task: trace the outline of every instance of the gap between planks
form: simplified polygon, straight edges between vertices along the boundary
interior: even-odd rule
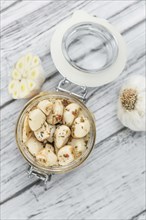
[[[136,215],[131,218],[130,220],[146,220],[146,209],[142,211]],[[141,219],[140,217],[142,216],[145,215],[144,218]]]

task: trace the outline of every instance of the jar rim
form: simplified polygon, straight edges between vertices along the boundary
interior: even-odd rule
[[[93,116],[92,114],[86,106],[78,99],[72,95],[70,95],[64,92],[58,92],[52,91],[54,92],[49,92],[41,93],[30,100],[28,101],[20,113],[20,114],[17,121],[15,133],[15,137],[17,145],[22,155],[27,162],[32,166],[36,168],[43,173],[50,174],[55,173],[59,174],[60,173],[65,173],[70,171],[81,165],[88,157],[93,149],[95,143],[96,135],[96,128]],[[78,103],[84,108],[86,109],[86,115],[87,113],[91,121],[92,125],[91,124],[92,130],[92,140],[90,137],[90,148],[88,148],[88,153],[87,151],[86,153],[87,149],[81,158],[78,158],[69,164],[65,166],[56,166],[58,167],[53,166],[48,167],[42,166],[34,161],[32,158],[33,158],[28,151],[28,149],[25,153],[24,148],[24,142],[23,144],[20,136],[22,136],[21,132],[24,118],[25,114],[30,107],[31,110],[30,106],[33,106],[34,102],[37,103],[41,98],[42,100],[44,99],[49,96],[53,96],[53,95],[59,98],[60,97],[61,98],[65,97],[71,100],[75,100]],[[28,152],[28,156],[27,154]]]
[[[110,33],[110,31],[104,26],[103,25],[92,22],[81,22],[77,24],[76,24],[71,27],[64,33],[62,41],[62,51],[65,58],[69,64],[70,64],[76,69],[83,72],[91,74],[96,74],[106,69],[115,63],[117,59],[119,50],[118,43],[114,35]],[[106,59],[104,64],[103,65],[96,68],[91,69],[89,64],[85,65],[87,66],[85,67],[82,66],[75,61],[78,59],[74,59],[70,53],[69,55],[69,46],[76,43],[79,39],[77,34],[80,34],[80,38],[82,38],[83,33],[83,31],[85,36],[90,35],[96,38],[96,40],[100,40],[100,45],[96,48],[96,52],[100,51],[102,48],[102,53],[104,52],[106,55],[105,59]],[[95,53],[95,49],[94,47],[94,51]],[[95,43],[98,44],[98,42]]]

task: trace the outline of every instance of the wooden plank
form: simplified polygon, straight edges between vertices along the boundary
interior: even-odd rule
[[[0,5],[0,7],[1,11],[0,9],[1,13],[2,13],[7,10],[9,9],[18,3],[20,0],[19,1],[17,0],[1,0]]]
[[[3,201],[4,200],[11,196],[18,191],[25,187],[31,183],[27,177],[25,171],[27,167],[25,162],[21,156],[15,144],[14,130],[19,111],[21,110],[24,100],[19,102],[11,103],[10,105],[2,110],[2,148],[1,154],[2,162],[1,164],[3,169],[1,173],[2,179],[2,191],[1,196]],[[99,143],[108,137],[122,128],[121,123],[117,120],[116,113],[116,105],[118,93],[119,89],[121,85],[121,81],[116,81],[113,85],[109,85],[101,88],[96,92],[94,96],[91,97],[87,104],[87,106],[91,109],[94,114],[96,119],[97,131],[97,136],[96,143]],[[139,74],[144,71],[144,58],[135,65],[131,66],[126,73],[127,74],[135,71]],[[14,188],[9,188],[9,185],[13,183],[16,187]],[[9,126],[3,122],[7,122],[9,119]],[[15,112],[11,110],[15,108]],[[54,85],[56,80],[53,80]],[[10,173],[8,175],[7,169]],[[17,157],[17,162],[15,161]],[[52,86],[53,88],[53,83]]]
[[[27,15],[28,22],[24,22],[24,18],[18,22],[12,23],[9,28],[6,26],[2,33],[5,35],[2,38],[2,42],[3,48],[2,48],[4,64],[1,71],[2,73],[2,79],[3,83],[2,88],[2,96],[3,97],[1,104],[11,100],[11,98],[8,94],[7,89],[8,81],[9,77],[4,77],[11,72],[12,67],[20,55],[30,50],[39,55],[43,60],[43,66],[48,77],[55,69],[51,59],[50,54],[49,45],[52,34],[54,30],[54,25],[58,23],[59,21],[63,19],[62,16],[65,12],[67,18],[72,12],[74,4],[71,4],[66,7],[62,9],[62,14],[60,15],[55,19],[50,11],[50,15],[46,16],[42,16],[46,13],[51,10],[49,6],[44,7],[39,10],[40,18],[36,10],[35,15],[31,13],[28,17]],[[118,25],[121,20],[125,23],[125,19],[126,20],[132,17],[130,16],[136,17],[138,23],[142,18],[143,20],[144,15],[141,3],[134,4],[134,6],[131,2],[128,4],[132,4],[132,6],[126,9],[127,13],[123,19],[122,13],[118,15],[120,16],[115,21],[113,16],[110,21],[116,23],[114,24],[120,28],[120,25]],[[105,3],[103,6],[101,3],[94,6],[94,3],[86,2],[87,6],[80,5],[80,7],[75,8],[82,8],[88,11],[93,14],[97,14],[101,11],[106,10]],[[110,12],[105,16],[112,16],[115,12],[116,8],[118,5],[111,1],[108,6],[112,9],[108,11]],[[127,0],[126,3],[120,5],[120,9],[117,10],[123,10],[124,7],[127,7]],[[28,24],[30,25],[29,29],[33,31],[30,32],[28,29]],[[57,12],[61,9],[57,8],[56,11]],[[138,12],[139,17],[135,16]],[[43,24],[41,19],[41,18],[43,18]],[[130,13],[132,9],[132,14]],[[47,23],[49,19],[49,24]],[[124,29],[119,30],[123,31]],[[125,26],[128,28],[130,27]],[[107,18],[109,17],[104,17]],[[19,35],[19,40],[18,38]],[[44,9],[45,8],[45,12]]]
[[[143,30],[143,24],[139,26],[131,32],[126,34],[125,38],[128,44],[129,53],[129,60],[125,71],[118,80],[113,83],[97,89],[97,93],[88,101],[88,105],[94,113],[97,121],[98,127],[98,134],[99,132],[98,142],[99,142],[116,131],[122,127],[117,121],[115,113],[116,109],[116,105],[117,93],[123,81],[127,74],[135,73],[139,74],[144,73],[144,57],[139,63],[138,59],[139,51],[143,53],[144,49],[143,45],[144,39],[143,32],[140,30]],[[2,155],[5,155],[2,160],[6,162],[4,166],[8,166],[11,171],[9,178],[4,168],[4,174],[2,174],[3,184],[3,193],[2,200],[4,200],[8,197],[12,196],[16,191],[29,184],[29,180],[24,181],[23,179],[25,175],[24,171],[26,168],[25,164],[16,148],[14,152],[14,146],[13,148],[14,143],[11,143],[11,140],[14,140],[14,134],[13,134],[15,123],[18,113],[22,107],[25,102],[24,99],[20,101],[16,101],[12,104],[3,110],[2,115],[2,119],[3,128],[2,129],[4,133],[2,133],[3,140],[5,140],[2,146],[4,146],[4,154],[2,151]],[[58,75],[52,80],[46,82],[43,87],[43,90],[53,89],[57,84],[57,83],[62,76]],[[15,184],[18,184],[17,187],[10,191],[9,190],[10,179],[14,181]],[[10,121],[8,131],[7,128],[6,123],[3,123],[3,121],[6,122],[11,116],[13,116]],[[16,155],[18,155],[20,166],[15,162]],[[111,88],[115,87],[114,91],[111,95]],[[106,114],[108,109],[110,109],[110,114]],[[105,128],[107,123],[108,120],[108,125],[105,133]],[[11,136],[7,137],[7,133],[11,133]],[[11,157],[7,153],[8,148],[10,153]],[[97,106],[94,105],[95,102],[97,102]],[[135,33],[139,33],[138,37]],[[90,90],[90,93],[94,91]],[[113,98],[113,93],[115,95]],[[22,180],[17,180],[20,178]],[[5,114],[6,111],[8,114]],[[78,91],[77,89],[74,91]],[[21,165],[21,169],[19,168]]]
[[[145,212],[139,216],[137,220],[146,220],[146,212]]]
[[[82,1],[72,2],[67,5],[65,1],[61,1],[45,4],[42,0],[36,5],[21,3],[16,7],[10,8],[3,12],[4,19],[7,21],[3,23],[3,30],[4,32],[2,53],[3,57],[2,76],[2,98],[3,96],[2,104],[10,102],[7,106],[3,107],[2,114],[2,148],[1,153],[2,157],[2,200],[4,203],[2,207],[2,215],[3,219],[22,219],[25,217],[29,219],[53,219],[64,218],[64,214],[67,219],[79,219],[103,218],[120,219],[129,219],[144,210],[144,162],[144,134],[131,132],[127,130],[119,132],[123,127],[116,117],[116,104],[119,90],[124,80],[128,75],[136,74],[144,74],[145,70],[144,43],[144,19],[145,15],[144,10],[144,1],[139,2],[133,1],[97,1]],[[50,56],[49,43],[56,24],[64,19],[68,18],[76,8],[82,8],[91,13],[108,19],[122,32],[127,43],[129,53],[128,60],[125,70],[115,82],[93,90],[89,89],[89,99],[87,105],[95,113],[97,128],[97,133],[96,148],[88,161],[77,171],[66,175],[54,176],[53,181],[45,194],[39,186],[32,187],[35,182],[34,178],[28,179],[25,172],[26,165],[14,143],[14,132],[16,119],[20,111],[26,100],[13,101],[7,94],[7,87],[8,81],[7,73],[11,70],[12,66],[20,54],[33,49],[42,59],[45,70],[48,77],[55,73],[53,77],[46,81],[43,86],[42,90],[52,90],[57,84],[61,77],[56,71]],[[78,192],[81,192],[81,197],[77,198]],[[28,33],[31,28],[33,33]],[[15,10],[17,16],[13,16]],[[79,92],[78,87],[74,91]],[[27,8],[31,5],[31,9]],[[94,95],[90,94],[94,91]]]
[[[142,212],[132,218],[132,220],[146,220],[146,211],[142,211]]]
[[[144,182],[145,174],[145,158],[144,154],[145,150],[144,142],[145,144],[144,133],[131,132],[131,131],[127,129],[124,131],[120,132],[108,139],[104,142],[97,145],[88,161],[79,169],[63,176],[56,176],[48,186],[48,190],[44,191],[43,187],[36,185],[18,196],[9,201],[2,206],[2,218],[5,219],[72,219],[123,219],[125,220],[130,218],[140,211],[144,209],[145,199],[144,192],[145,194],[145,186]],[[13,208],[17,206],[17,210]]]

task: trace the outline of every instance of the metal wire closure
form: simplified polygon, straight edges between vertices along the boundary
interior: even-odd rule
[[[32,175],[34,176],[40,180],[42,180],[44,184],[44,188],[47,189],[47,182],[50,181],[51,181],[52,174],[48,175],[44,173],[42,173],[37,170],[32,166],[29,166],[27,173],[30,178]]]
[[[84,102],[86,102],[87,88],[88,87],[83,86],[79,87],[81,88],[81,95],[78,94],[70,91],[66,89],[65,89],[62,87],[66,84],[71,84],[71,82],[65,78],[62,78],[64,79],[59,82],[57,88],[56,86],[56,91],[60,91],[68,93],[71,95],[73,95],[77,97],[78,98],[79,98]]]

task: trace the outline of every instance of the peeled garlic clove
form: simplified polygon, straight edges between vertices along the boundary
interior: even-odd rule
[[[53,112],[55,115],[59,115],[62,116],[63,115],[64,107],[61,101],[62,100],[56,100],[53,107]]]
[[[63,165],[62,166],[66,165],[70,163],[75,159],[74,156],[73,151],[73,147],[71,145],[67,145],[65,146],[60,149],[59,148],[58,155],[59,165]]]
[[[71,133],[69,128],[67,126],[63,125],[62,125],[58,127],[55,132],[54,137],[54,143],[56,148],[60,148],[66,144],[69,138]]]
[[[84,112],[81,108],[78,115],[78,117],[84,117]]]
[[[79,117],[75,119],[71,128],[71,133],[72,137],[76,138],[80,138],[84,137],[89,133],[90,129],[90,123],[88,119],[88,118],[82,116],[80,117]]]
[[[64,111],[63,118],[63,124],[64,124],[70,127],[72,124],[74,120],[78,115],[80,108],[80,106],[79,105],[75,103],[70,103],[72,104],[67,105]]]
[[[86,150],[86,142],[84,138],[79,138],[81,139],[73,139],[69,142],[67,143],[72,146],[73,146],[74,149],[73,150],[75,158],[77,158],[81,156]]]
[[[50,166],[57,165],[57,157],[53,151],[49,149],[45,148],[43,149],[38,153],[40,154],[37,154],[36,158],[37,162],[41,164],[42,165],[46,166]]]
[[[44,101],[40,101],[37,107],[40,109],[48,116],[51,112],[53,108],[53,103],[47,100],[42,100]]]
[[[24,120],[23,129],[23,133],[22,138],[24,143],[28,141],[27,140],[31,137],[32,133],[32,132],[29,126],[29,119],[28,115],[27,115]]]
[[[40,141],[42,142],[47,139],[51,136],[52,136],[51,132],[54,130],[54,126],[50,125],[49,124],[45,122],[40,128],[35,131],[34,132],[35,137]]]
[[[26,145],[30,153],[34,156],[36,156],[43,148],[43,144],[36,140],[36,138],[32,137],[26,142]]]
[[[39,109],[35,109],[29,112],[29,125],[31,129],[31,130],[35,131],[39,129],[44,123],[46,119],[46,117],[44,113]]]
[[[57,123],[56,116],[52,113],[50,113],[47,117],[47,122],[52,125],[55,125]]]
[[[135,131],[145,131],[146,129],[146,119],[145,112],[146,114],[145,101],[145,77],[141,76],[136,76],[136,75],[131,77],[126,81],[121,90],[120,93],[118,101],[118,110],[117,114],[119,119],[123,125]]]
[[[50,128],[49,132],[50,136],[49,134],[49,138],[47,138],[47,141],[51,143],[54,141],[54,135],[56,127],[53,125],[49,125],[49,130]]]
[[[47,144],[46,143],[45,148],[52,151],[53,152],[55,152],[54,148],[51,144]]]
[[[63,114],[64,108],[63,104],[62,104],[61,100],[56,100],[54,104],[53,105],[53,111],[52,113],[48,115],[47,120],[48,123],[53,125],[59,123],[61,121],[62,121]]]
[[[63,115],[64,107],[61,101],[62,100],[56,100],[53,106],[53,116],[55,124],[60,122],[62,119]]]

